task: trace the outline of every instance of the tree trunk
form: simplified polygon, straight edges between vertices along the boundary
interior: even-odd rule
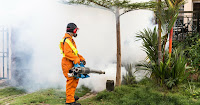
[[[158,63],[159,65],[162,59],[162,56],[161,45],[162,47],[161,42],[161,23],[159,19],[158,26]]]
[[[158,62],[159,66],[162,59],[162,56],[161,45],[162,47],[161,42],[161,22],[159,19],[158,26]],[[160,11],[161,8],[159,4],[158,9],[158,11],[161,15],[161,9]],[[158,0],[159,3],[161,3],[161,0]]]
[[[116,86],[120,86],[121,84],[121,46],[120,31],[120,22],[119,9],[117,9],[116,14],[116,33],[117,37],[116,35],[117,41],[117,65],[116,80]]]
[[[169,58],[171,58],[172,48],[172,43],[173,31],[173,26],[170,31],[169,42]]]

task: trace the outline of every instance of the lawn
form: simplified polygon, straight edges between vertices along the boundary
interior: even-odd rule
[[[19,89],[14,87],[10,87],[8,88],[0,89],[0,105],[4,105],[10,103],[8,104],[15,105],[20,105],[24,104],[29,105],[44,104],[59,105],[63,105],[65,103],[66,95],[65,97],[65,92],[64,90],[56,89],[46,89],[31,93],[26,93],[26,91],[22,89]],[[85,94],[90,92],[91,90],[83,86],[82,86],[76,90],[76,95],[80,97],[84,96]]]
[[[82,100],[79,102],[83,105],[200,105],[200,83],[198,82],[190,83],[189,87],[187,83],[183,84],[182,85],[171,90],[168,90],[162,87],[157,86],[150,81],[146,81],[146,80],[142,82],[131,86],[124,85],[120,87],[115,88],[115,89],[113,92],[103,91],[99,93],[98,94],[97,96],[90,99]]]
[[[171,90],[168,90],[164,88],[155,85],[152,81],[146,80],[137,84],[131,85],[123,85],[119,87],[115,87],[115,91],[109,92],[105,90],[101,92],[98,93],[97,96],[90,98],[77,101],[83,105],[200,105],[200,84],[199,82],[195,82],[188,84],[189,83],[182,84],[182,85]],[[65,101],[65,92],[64,90],[56,89],[46,89],[31,93],[26,93],[26,91],[25,90],[13,87],[9,87],[9,88],[0,89],[0,103],[1,105],[5,105],[9,103],[11,105],[43,105],[47,104],[54,105],[64,105]],[[76,92],[76,95],[80,97],[84,96],[87,92],[88,93],[92,91],[86,87],[82,86],[83,87],[78,88]]]

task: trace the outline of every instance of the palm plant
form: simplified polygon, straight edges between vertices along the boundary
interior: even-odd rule
[[[169,38],[169,57],[171,57],[172,47],[172,42],[173,30],[173,26],[178,16],[179,12],[179,10],[180,6],[184,4],[184,0],[164,0],[166,1],[159,4],[157,5],[160,5],[159,11],[156,11],[155,13],[157,17],[161,22],[161,24],[164,31],[165,29],[166,35],[165,33],[166,38],[165,36],[165,42],[167,41],[168,37],[168,33],[170,33]],[[165,49],[165,46],[164,47]]]
[[[158,48],[157,50],[158,44],[157,35],[156,26],[153,30],[152,32],[151,29],[144,29],[143,33],[141,30],[136,37],[139,39],[137,40],[142,40],[143,42],[143,49],[146,53],[150,61],[154,61],[157,65],[158,53]]]
[[[160,20],[162,24],[163,29],[167,31],[165,32],[169,32],[173,26],[177,18],[179,13],[179,9],[182,4],[184,4],[184,0],[165,0],[165,2],[161,2],[163,3],[159,5],[161,5],[161,12],[157,12],[157,10],[155,13],[158,19],[160,19]]]
[[[125,85],[131,85],[136,83],[136,81],[133,70],[133,64],[126,64],[121,66],[124,66],[127,72],[126,75],[123,75],[122,80],[122,84]]]
[[[169,75],[168,75],[166,80],[165,80],[167,87],[172,88],[172,86],[168,83],[171,82],[173,81],[174,85],[177,85],[186,79],[187,79],[188,75],[189,77],[190,72],[184,72],[186,71],[191,68],[187,66],[186,67],[187,60],[185,59],[184,52],[182,49],[183,48],[178,47],[180,48],[174,49],[174,50],[172,54],[171,60],[170,61],[171,65],[168,67],[170,67],[168,73],[169,71]],[[169,58],[170,60],[170,57]]]
[[[157,35],[158,37],[157,33],[156,26],[153,30],[152,32],[151,29],[144,29],[144,32],[140,31],[136,37],[139,39],[137,40],[143,40],[143,46],[142,46],[144,51],[145,51],[149,60],[148,62],[148,60],[144,61],[144,63],[137,64],[136,66],[137,68],[135,69],[140,70],[147,70],[153,73],[152,74],[151,76],[163,80],[164,78],[162,79],[163,76],[160,75],[164,75],[164,71],[163,69],[159,67],[157,59],[158,59],[158,44]],[[160,66],[163,66],[163,64],[164,63],[160,62]]]
[[[165,85],[166,86],[169,88],[173,88],[171,87],[176,86],[180,83],[187,78],[188,74],[185,72],[187,68],[185,67],[186,61],[183,55],[183,50],[182,52],[181,48],[177,49],[174,49],[174,53],[173,51],[171,60],[168,56],[168,53],[165,53],[166,58],[162,61],[161,61],[159,66],[157,62],[158,52],[157,54],[158,49],[157,44],[158,46],[157,35],[158,37],[156,28],[154,28],[152,32],[150,29],[145,29],[144,32],[140,32],[136,37],[140,39],[137,40],[143,40],[143,48],[146,53],[149,60],[146,60],[142,63],[136,65],[136,70],[147,70],[151,72],[151,78],[155,79],[161,86]],[[164,46],[165,42],[163,41],[164,39],[163,37],[162,42],[162,46]],[[163,50],[162,48],[162,52],[165,52],[164,48]]]
[[[163,38],[159,38],[157,41],[157,37],[161,37],[161,32],[159,27],[159,35],[157,35],[157,30],[154,28],[153,32],[149,29],[139,33],[136,37],[143,40],[143,48],[146,53],[148,57],[149,61],[146,61],[137,65],[137,70],[148,70],[152,72],[152,73],[151,77],[155,78],[160,84],[161,85],[165,84],[166,86],[170,88],[173,86],[175,86],[180,82],[186,78],[182,79],[181,79],[185,73],[186,68],[185,67],[186,62],[184,62],[185,60],[182,55],[176,57],[171,61],[172,41],[172,35],[173,29],[172,28],[178,16],[179,12],[180,5],[184,4],[184,0],[165,0],[165,2],[159,2],[158,5],[158,9],[155,13],[158,19],[159,19],[159,23],[161,24],[163,29],[165,30],[166,34]],[[170,40],[169,55],[166,53],[165,48],[166,42],[168,38],[168,34],[170,31]],[[163,57],[162,62],[160,59],[161,54],[163,54]],[[176,56],[176,52],[174,52],[173,55],[175,54]],[[167,56],[166,58],[164,57]]]

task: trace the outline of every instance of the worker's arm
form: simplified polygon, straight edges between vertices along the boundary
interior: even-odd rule
[[[65,42],[64,47],[64,53],[66,58],[74,62],[74,64],[80,63],[80,58],[78,56],[74,55],[74,54],[71,48],[68,44],[68,43]]]
[[[84,61],[85,60],[82,55],[78,54],[78,55],[80,59],[80,61]]]

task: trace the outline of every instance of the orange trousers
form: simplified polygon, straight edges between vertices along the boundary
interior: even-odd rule
[[[69,73],[69,70],[73,67],[73,63],[67,59],[63,57],[62,62],[62,68],[64,76],[67,78],[66,85],[66,103],[70,103],[75,102],[74,95],[75,95],[75,91],[79,81],[80,80],[73,77],[68,77],[67,73]]]

